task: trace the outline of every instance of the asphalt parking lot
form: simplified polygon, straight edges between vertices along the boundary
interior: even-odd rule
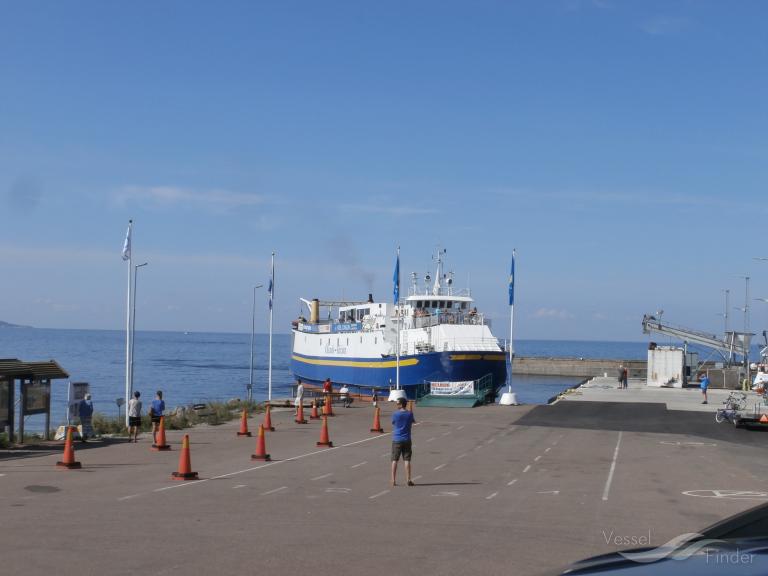
[[[665,410],[589,402],[588,406],[486,407],[471,409],[417,408],[414,435],[414,487],[389,485],[390,435],[370,433],[371,407],[338,408],[328,427],[335,448],[317,448],[321,424],[295,425],[292,411],[272,411],[276,431],[265,435],[272,462],[251,461],[258,419],[249,421],[254,438],[237,438],[238,422],[190,429],[192,469],[200,474],[200,481],[176,482],[169,477],[178,465],[181,432],[168,432],[172,452],[153,452],[148,434],[137,445],[121,441],[75,445],[82,470],[57,470],[60,451],[0,454],[0,503],[4,533],[0,541],[3,574],[238,574],[251,572],[287,574],[310,569],[316,574],[533,574],[552,571],[580,558],[625,547],[630,538],[648,538],[653,547],[768,499],[763,433],[755,432],[747,440],[699,414],[684,416]],[[392,408],[386,405],[382,423],[387,433]]]

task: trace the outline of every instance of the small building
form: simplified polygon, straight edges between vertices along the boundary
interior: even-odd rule
[[[669,387],[682,388],[691,378],[691,367],[696,367],[698,363],[698,354],[694,352],[686,352],[683,348],[662,346],[653,346],[648,348],[647,375],[647,386],[658,387]]]
[[[69,375],[55,360],[27,362],[16,359],[0,359],[0,431],[7,431],[10,442],[14,442],[16,428],[18,427],[19,438],[23,439],[25,417],[30,415],[39,414],[45,414],[45,438],[50,440],[50,423],[51,381],[58,379],[68,379]],[[17,387],[20,400],[18,414],[18,424],[16,424],[16,403]]]

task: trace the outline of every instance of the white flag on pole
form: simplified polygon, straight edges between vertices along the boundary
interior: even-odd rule
[[[124,243],[122,251],[122,258],[125,262],[131,258],[131,237],[132,221],[129,220],[129,223]]]

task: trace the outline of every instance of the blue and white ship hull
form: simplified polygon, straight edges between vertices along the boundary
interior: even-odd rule
[[[480,351],[476,353],[448,351],[444,352],[429,352],[416,355],[409,355],[400,357],[400,385],[405,390],[408,397],[413,397],[415,386],[430,382],[461,381],[475,381],[490,374],[497,389],[505,383],[507,370],[506,357],[503,351],[495,352]],[[370,388],[387,389],[394,387],[396,381],[397,361],[395,357],[388,357],[376,359],[368,358],[313,356],[295,353],[291,356],[291,370],[296,377],[304,382],[320,385],[326,378],[330,378],[334,385],[346,384],[358,388],[362,394],[370,393]]]

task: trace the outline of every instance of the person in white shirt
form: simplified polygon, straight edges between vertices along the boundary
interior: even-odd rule
[[[302,383],[299,379],[297,382],[296,396],[294,401],[295,411],[295,416],[299,417],[298,416],[298,410],[299,406],[303,404],[304,388]]]
[[[350,407],[351,403],[352,403],[352,399],[349,395],[349,389],[345,383],[339,391],[340,395],[340,398],[342,402],[344,407],[346,408]]]
[[[128,401],[129,433],[129,442],[137,443],[138,439],[138,434],[141,427],[141,420],[142,402],[139,400],[140,396],[140,391],[135,391],[132,398]]]

